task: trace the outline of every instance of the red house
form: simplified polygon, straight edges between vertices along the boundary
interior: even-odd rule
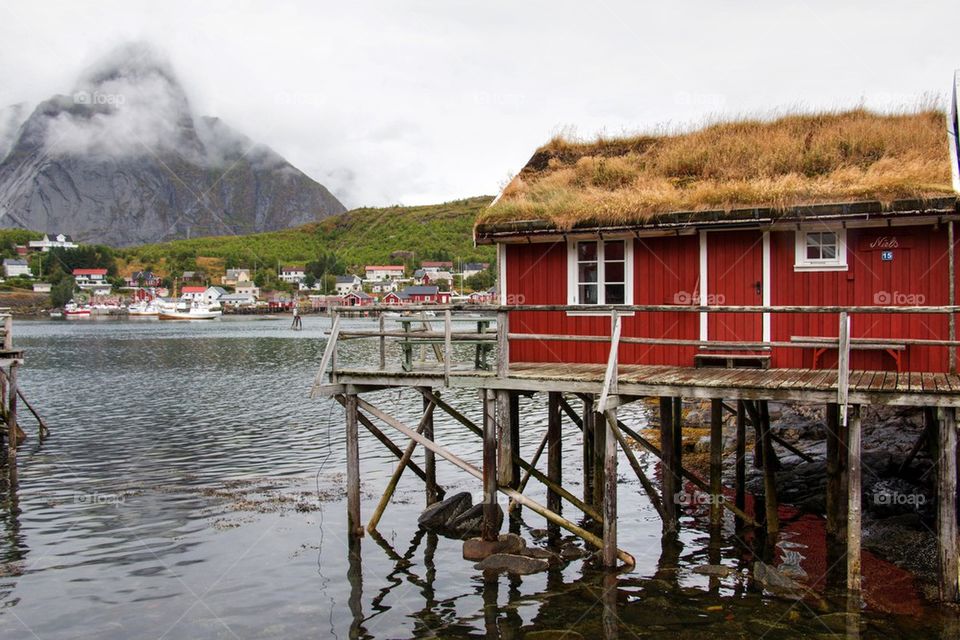
[[[352,291],[342,296],[341,295],[342,304],[346,306],[364,306],[372,304],[376,302],[376,298],[362,291]]]
[[[554,140],[538,150],[474,228],[477,244],[497,244],[500,304],[576,306],[576,310],[511,312],[510,333],[610,336],[610,312],[599,305],[936,306],[952,304],[948,238],[958,214],[943,114],[933,111],[887,117],[858,110],[845,113],[785,117],[774,121],[721,123],[683,135],[647,136],[583,143]],[[721,352],[755,359],[755,366],[811,368],[836,366],[838,315],[821,313],[723,313],[639,311],[622,314],[623,337],[809,345],[804,347],[776,346]],[[949,348],[916,344],[900,345],[897,339],[945,340],[950,338],[946,314],[851,314],[852,370],[947,371]],[[511,340],[511,361],[604,363],[610,350],[607,343]],[[632,344],[621,344],[620,363],[692,366],[710,361],[719,351],[704,346]],[[816,344],[832,337],[834,346]]]
[[[449,292],[440,292],[437,286],[429,285],[415,285],[406,287],[404,290],[397,292],[389,292],[383,299],[383,303],[388,304],[449,304],[451,295]]]

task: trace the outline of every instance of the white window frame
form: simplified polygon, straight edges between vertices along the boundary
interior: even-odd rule
[[[632,237],[587,237],[569,240],[567,250],[567,304],[580,307],[584,310],[569,311],[567,315],[609,315],[608,311],[589,311],[593,307],[605,304],[605,269],[601,268],[604,261],[603,250],[603,243],[610,241],[624,241],[624,305],[634,305],[633,281],[634,259],[634,243]],[[598,262],[598,305],[579,303],[578,259],[577,246],[579,242],[597,242],[598,246],[597,258]],[[620,315],[633,315],[632,312]]]
[[[819,227],[817,228],[800,229],[795,232],[795,271],[848,271],[846,229],[842,228],[827,228]],[[833,259],[807,259],[807,233],[834,233],[837,237],[837,256]]]

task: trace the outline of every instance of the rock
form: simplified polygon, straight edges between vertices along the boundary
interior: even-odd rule
[[[736,572],[735,569],[721,565],[700,565],[692,569],[693,572],[702,575],[718,577],[726,577]]]
[[[526,543],[521,537],[509,533],[500,535],[497,541],[486,541],[479,537],[467,539],[463,545],[463,556],[464,560],[480,561],[494,554],[521,554],[525,551]]]
[[[785,575],[773,567],[760,561],[756,561],[753,566],[753,577],[764,589],[776,595],[795,598],[803,596],[804,587],[793,579]]]
[[[418,524],[422,527],[429,530],[438,531],[447,529],[453,521],[472,507],[472,495],[467,492],[461,492],[432,505],[422,512],[418,519]]]
[[[561,564],[562,560],[560,556],[546,549],[538,547],[524,547],[519,553],[522,555],[533,558],[545,560],[552,566],[557,566]]]
[[[451,521],[447,525],[446,529],[449,534],[459,538],[463,538],[480,535],[483,518],[483,504],[479,504],[471,507],[457,516]],[[497,518],[494,529],[499,530],[503,521],[503,509],[497,504]]]
[[[500,573],[505,572],[518,575],[526,575],[546,571],[549,567],[549,563],[545,560],[520,555],[510,554],[495,554],[488,557],[475,565],[475,569]]]
[[[579,559],[588,556],[589,552],[585,550],[574,542],[571,541],[564,544],[560,549],[560,556],[562,560],[567,561]]]

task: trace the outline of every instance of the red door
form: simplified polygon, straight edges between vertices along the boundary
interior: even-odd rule
[[[707,232],[707,303],[711,306],[738,305],[763,305],[763,271],[762,266],[763,248],[762,231],[744,231]],[[763,337],[761,313],[708,313],[708,340],[761,342]]]

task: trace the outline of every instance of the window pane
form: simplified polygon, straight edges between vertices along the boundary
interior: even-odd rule
[[[831,245],[824,245],[822,248],[822,259],[836,259],[836,247]]]
[[[597,261],[597,242],[593,241],[588,242],[581,242],[577,244],[578,256],[578,261]]]
[[[604,260],[624,260],[624,241],[609,241],[604,243]]]
[[[598,302],[597,297],[598,289],[597,285],[579,285],[579,304],[597,304]]]
[[[625,288],[623,284],[617,284],[615,285],[606,285],[605,290],[605,296],[606,294],[605,303],[608,304],[625,304]]]
[[[614,283],[621,283],[625,282],[624,275],[624,262],[605,262],[605,282]]]
[[[815,260],[820,259],[820,250],[818,246],[808,246],[806,252],[806,256],[808,260]]]
[[[578,265],[579,279],[579,283],[586,283],[597,282],[598,267],[597,263],[581,263]]]

